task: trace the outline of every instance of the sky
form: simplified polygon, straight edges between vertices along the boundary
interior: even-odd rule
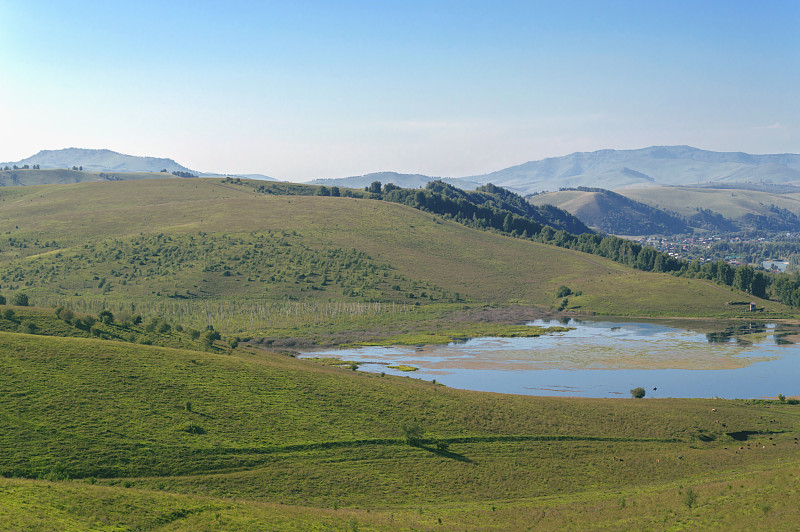
[[[0,0],[0,161],[17,161],[41,150],[72,147],[109,149],[127,154],[171,158],[192,169],[205,172],[258,173],[285,180],[300,181],[391,171],[447,177],[478,175],[533,160],[601,149],[631,149],[657,145],[689,145],[707,150],[800,154],[800,1],[720,1],[485,1],[244,1]]]

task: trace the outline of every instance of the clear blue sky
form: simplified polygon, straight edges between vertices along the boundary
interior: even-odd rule
[[[705,149],[759,153],[800,152],[800,1],[522,1],[518,2],[370,1],[78,1],[0,0],[0,161],[15,161],[41,150],[69,147],[106,148],[134,155],[169,157],[200,171],[260,173],[291,180],[346,176],[386,170],[454,177],[484,173],[531,160],[605,148],[627,149],[656,145],[686,144]]]

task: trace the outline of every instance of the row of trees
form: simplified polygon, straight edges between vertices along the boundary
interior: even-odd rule
[[[27,295],[21,292],[18,292],[13,295],[8,303],[13,306],[29,306],[29,299]],[[0,294],[0,305],[6,305],[7,301],[6,297]]]
[[[677,276],[705,279],[746,292],[760,298],[767,298],[771,289],[773,297],[785,304],[800,308],[800,274],[793,276],[766,273],[749,266],[733,266],[721,260],[704,264],[682,260],[650,247],[613,236],[604,236],[593,233],[574,217],[555,207],[536,208],[514,193],[491,184],[484,185],[473,192],[467,192],[439,181],[428,183],[425,189],[403,189],[391,183],[384,185],[379,181],[374,181],[363,190],[343,189],[339,195],[351,197],[364,197],[400,203],[448,218],[468,226],[501,232],[509,235],[598,255],[643,271],[670,273]],[[296,184],[292,190],[281,184],[260,184],[256,190],[269,194],[304,194],[335,195],[326,187],[305,187]],[[701,215],[711,215],[710,211],[700,211]]]
[[[406,204],[430,212],[446,216],[470,226],[492,229],[518,237],[601,256],[643,271],[666,273],[682,276],[705,279],[740,290],[761,298],[767,298],[767,290],[773,281],[770,276],[749,266],[733,266],[721,261],[701,265],[698,261],[690,263],[650,247],[614,236],[604,236],[588,232],[577,235],[566,230],[535,222],[530,217],[512,212],[486,202],[482,205],[477,205],[470,200],[469,194],[441,182],[432,182],[423,190],[402,189],[390,184],[381,188],[381,184],[377,182],[366,188],[372,193],[380,189],[382,199]],[[783,289],[775,294],[783,303],[800,306],[800,275],[792,295],[785,295],[792,291],[784,280]],[[514,194],[490,184],[483,187],[477,191],[497,195],[500,190],[505,197]]]
[[[7,171],[14,169],[13,170],[21,170],[33,169],[37,170],[41,168],[39,164],[35,164],[32,166],[26,164],[21,167],[18,166],[14,164],[12,168],[7,165],[1,169]]]

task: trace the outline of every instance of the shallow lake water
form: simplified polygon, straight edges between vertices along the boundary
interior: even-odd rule
[[[583,320],[536,321],[529,324],[540,326],[570,326],[573,330],[530,338],[478,338],[446,345],[418,346],[367,347],[306,352],[302,357],[333,357],[360,363],[359,370],[433,380],[454,388],[517,394],[594,397],[629,397],[630,388],[644,386],[648,397],[707,397],[740,398],[774,397],[781,393],[788,396],[800,394],[800,346],[786,341],[785,336],[798,332],[784,325],[753,323],[722,326],[702,332],[681,328],[671,324],[650,322]],[[404,372],[386,366],[405,365],[417,367],[418,371]]]

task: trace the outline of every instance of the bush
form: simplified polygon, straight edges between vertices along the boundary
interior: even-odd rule
[[[698,496],[696,492],[690,487],[685,493],[683,499],[684,499],[684,503],[688,508],[692,508],[696,504]]]
[[[69,324],[74,318],[74,312],[70,309],[63,307],[58,307],[56,310],[56,316],[60,319]]]
[[[568,296],[572,294],[572,290],[568,287],[564,285],[563,285],[558,288],[556,295],[557,298],[563,298]]]
[[[112,324],[114,320],[114,317],[110,310],[103,310],[99,312],[98,317],[102,323],[107,324]]]
[[[1,295],[0,296],[0,305],[4,305],[6,304],[6,300],[5,296]]]
[[[634,398],[640,399],[645,397],[646,393],[645,389],[642,387],[637,387],[630,390],[630,395]]]
[[[15,317],[15,312],[11,309],[6,309],[3,313],[3,318],[7,319],[5,320],[13,321]]]
[[[416,446],[420,445],[422,441],[424,434],[424,430],[418,422],[414,421],[402,425],[402,430],[404,434],[406,441],[409,445]]]
[[[205,433],[205,430],[199,425],[195,423],[191,422],[187,422],[181,426],[180,430],[186,432],[190,434],[195,434],[197,435]]]
[[[11,304],[15,306],[29,306],[29,301],[28,296],[21,292],[14,295],[11,300]]]

